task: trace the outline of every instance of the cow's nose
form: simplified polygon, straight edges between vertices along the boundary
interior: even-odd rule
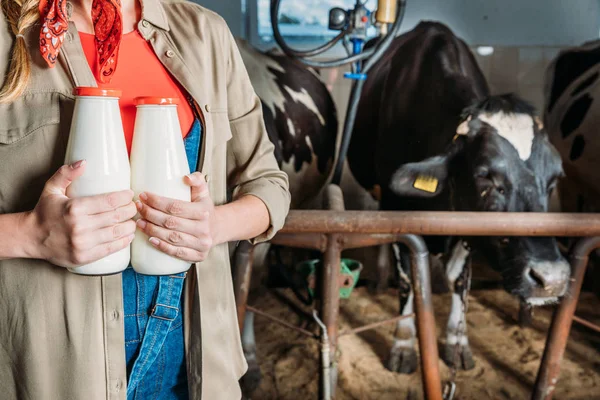
[[[544,276],[544,274],[533,268],[528,268],[528,273],[529,277],[534,283],[538,285],[544,289],[549,289],[552,284],[552,279],[548,279],[548,277]]]
[[[559,261],[557,262],[541,262],[531,263],[524,271],[525,278],[531,286],[536,296],[562,296],[566,290],[568,282],[569,270],[569,264],[564,261]]]

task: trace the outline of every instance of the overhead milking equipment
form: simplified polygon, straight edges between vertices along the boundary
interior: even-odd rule
[[[378,0],[377,11],[369,11],[365,5],[368,0],[356,0],[354,8],[348,10],[338,7],[332,8],[329,12],[329,29],[341,31],[335,37],[323,45],[309,50],[299,50],[289,47],[281,34],[279,27],[279,12],[281,0],[271,0],[270,14],[274,38],[285,54],[298,60],[311,67],[318,68],[331,68],[351,64],[351,71],[343,75],[347,78],[352,79],[353,83],[344,124],[340,148],[333,175],[332,184],[340,185],[344,163],[350,142],[360,97],[368,72],[389,48],[394,38],[398,35],[405,11],[406,5],[406,0]],[[310,58],[320,55],[334,47],[341,40],[347,52],[346,57],[324,61],[318,61]],[[367,30],[371,27],[375,27],[378,31],[378,37],[365,48]]]
[[[281,0],[271,0],[270,9],[270,16],[273,29],[274,38],[285,54],[298,60],[308,66],[316,68],[332,68],[351,64],[351,71],[344,74],[345,78],[352,79],[353,83],[344,124],[339,152],[336,159],[332,183],[336,185],[340,185],[344,163],[349,146],[359,102],[362,90],[369,71],[388,49],[399,32],[406,6],[406,0],[378,0],[377,10],[371,11],[365,6],[368,0],[356,0],[353,9],[346,9],[335,7],[329,10],[328,26],[330,30],[340,31],[335,37],[321,46],[308,50],[299,50],[289,47],[281,34],[279,24],[279,13]],[[331,362],[326,328],[322,335],[322,367],[321,398],[329,400],[336,385],[337,375],[336,369]],[[347,53],[346,57],[324,61],[311,59],[331,49],[341,41]],[[368,28],[376,27],[378,33],[378,37],[366,44]],[[315,320],[320,321],[315,313]],[[320,326],[324,328],[321,322]]]

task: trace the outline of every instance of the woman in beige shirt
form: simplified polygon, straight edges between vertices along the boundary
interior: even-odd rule
[[[85,60],[77,32],[97,33],[89,9],[109,15],[117,0],[75,0],[68,4],[57,0],[41,11],[38,0],[1,0],[0,33],[0,71],[4,79],[0,99],[0,323],[0,386],[3,399],[126,399],[126,381],[122,276],[87,277],[69,273],[66,268],[88,263],[129,245],[135,225],[130,221],[136,211],[130,191],[70,200],[64,190],[85,168],[84,162],[62,167],[74,101],[72,91],[74,86],[96,86],[96,80]],[[122,33],[138,30],[176,82],[190,95],[202,124],[202,150],[197,170],[187,182],[199,194],[195,201],[172,208],[169,203],[144,205],[188,223],[201,233],[177,250],[178,243],[165,243],[164,249],[196,264],[186,276],[182,299],[187,379],[190,399],[240,399],[238,380],[245,370],[235,312],[227,247],[227,242],[250,239],[255,243],[269,239],[282,226],[289,207],[288,179],[278,168],[263,124],[260,101],[255,95],[233,39],[224,21],[218,15],[185,0],[122,0]],[[61,43],[53,69],[39,43],[49,8],[67,10],[63,35],[54,43]],[[227,204],[227,192],[233,191],[233,200]],[[189,234],[183,227],[175,232]],[[194,218],[207,212],[208,218]],[[185,217],[178,213],[184,207]]]

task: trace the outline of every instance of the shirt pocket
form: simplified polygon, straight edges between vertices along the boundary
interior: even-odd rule
[[[207,136],[205,157],[207,157],[204,171],[209,177],[209,189],[213,197],[213,201],[218,205],[226,202],[226,175],[227,143],[232,137],[232,133],[229,121],[228,113],[226,107],[209,107],[205,107],[207,123]]]
[[[212,147],[214,148],[227,142],[232,136],[231,128],[229,123],[228,112],[227,108],[224,106],[219,106],[205,105],[205,111],[210,117],[212,124]]]
[[[25,211],[33,208],[47,180],[62,165],[67,144],[73,105],[73,100],[67,96],[56,92],[26,93],[10,104],[0,104],[0,213]]]
[[[42,132],[59,124],[60,120],[60,93],[29,93],[20,97],[13,102],[8,104],[0,104],[0,144],[12,144],[19,141],[32,134]]]

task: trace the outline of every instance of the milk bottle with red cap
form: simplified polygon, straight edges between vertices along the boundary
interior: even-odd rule
[[[186,201],[191,201],[191,188],[184,183],[184,176],[190,173],[181,130],[177,113],[178,99],[149,97],[141,97],[134,100],[137,108],[130,161],[131,167],[131,185],[136,201],[141,192],[147,192],[174,199]],[[149,275],[169,275],[186,271],[190,268],[191,263],[171,256],[155,248],[149,241],[149,237],[143,232],[137,229],[131,248],[131,263],[136,272]]]
[[[66,195],[71,198],[91,196],[130,189],[130,168],[119,105],[119,99],[122,91],[89,87],[79,87],[74,89],[75,99],[75,106],[66,153],[65,163],[70,164],[79,160],[86,160],[86,166],[83,175],[72,182],[67,189]],[[86,265],[69,269],[73,273],[85,275],[107,275],[121,272],[127,268],[130,260],[130,246],[123,249],[104,258]]]

